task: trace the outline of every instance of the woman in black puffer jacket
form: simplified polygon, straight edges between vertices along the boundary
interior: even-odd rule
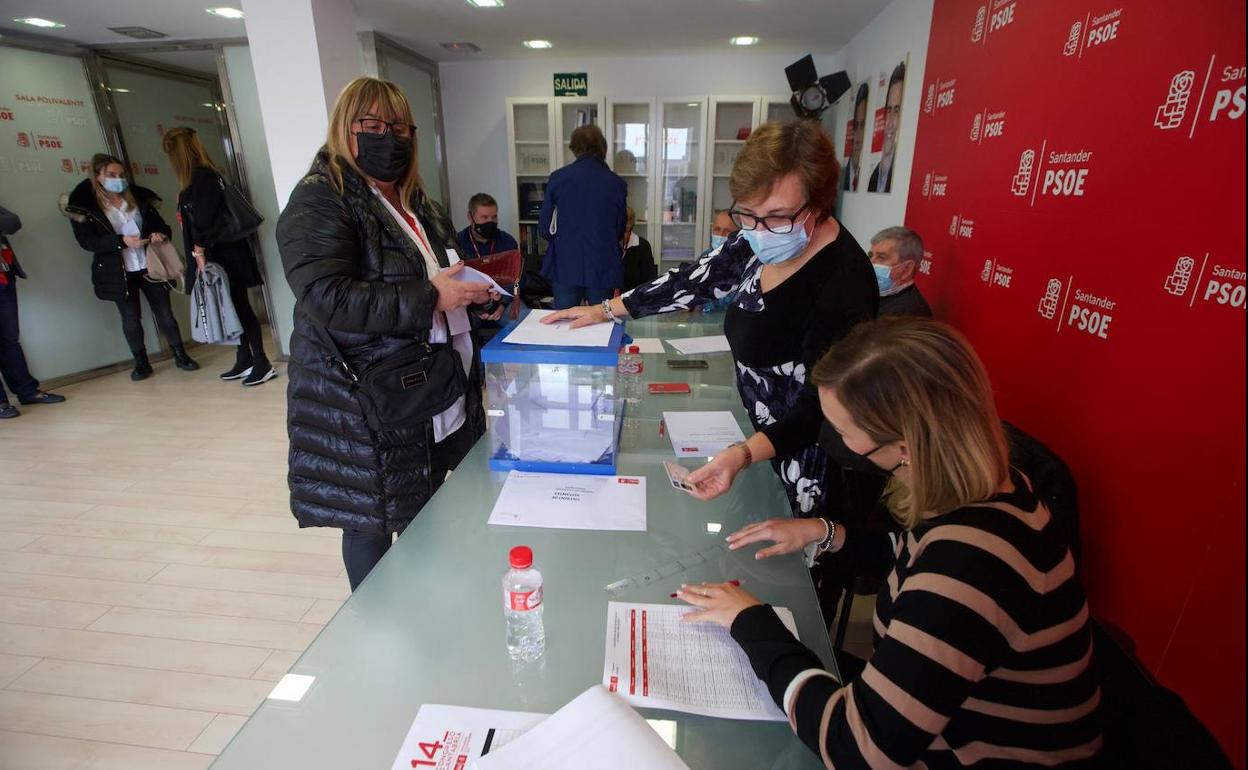
[[[277,225],[277,237],[285,272],[297,301],[288,374],[289,485],[293,512],[301,526],[342,527],[344,560],[353,591],[390,547],[394,533],[401,533],[485,430],[479,361],[465,310],[496,319],[502,306],[487,316],[483,306],[494,301],[487,284],[455,280],[460,267],[451,265],[456,232],[444,213],[421,189],[416,163],[415,131],[408,102],[396,85],[372,78],[357,78],[342,91],[331,115],[328,141],[315,159],[309,174],[297,185]],[[454,366],[461,366],[468,383],[431,378],[419,388],[426,393],[462,394],[448,407],[413,425],[371,428],[352,378],[432,345],[453,351]]]
[[[95,294],[99,299],[116,302],[121,317],[123,332],[135,361],[132,380],[146,379],[153,371],[146,351],[141,314],[140,294],[146,297],[157,326],[172,350],[177,367],[190,372],[199,368],[186,352],[169,298],[170,283],[147,280],[146,243],[170,238],[171,230],[156,208],[161,199],[149,189],[129,184],[124,165],[117,157],[97,153],[92,160],[92,176],[82,181],[70,194],[63,211],[70,219],[74,235],[81,246],[93,254],[91,274]]]

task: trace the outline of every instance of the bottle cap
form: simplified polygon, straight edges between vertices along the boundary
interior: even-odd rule
[[[527,546],[516,546],[511,549],[509,553],[510,566],[515,569],[527,569],[531,567],[533,563],[533,558],[532,549]]]
[[[640,350],[639,346],[635,345],[629,346],[628,352],[631,354],[639,354]]]

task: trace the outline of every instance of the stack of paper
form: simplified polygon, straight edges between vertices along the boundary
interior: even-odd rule
[[[758,720],[784,721],[786,717],[773,701],[765,685],[755,674],[745,654],[726,629],[716,624],[683,622],[681,617],[694,609],[688,606],[609,602],[603,684],[635,706],[667,709],[715,717]],[[796,626],[791,612],[785,608],[774,608],[782,622],[796,635]]]
[[[520,736],[548,717],[544,714],[491,710],[433,704],[426,704],[421,707],[392,766],[392,770],[411,770],[415,768],[429,768],[433,770],[463,770],[469,760],[487,755]]]
[[[715,336],[705,336],[676,339],[670,339],[666,341],[682,354],[702,354],[716,352],[727,352],[731,350],[726,336],[722,335]]]
[[[472,766],[477,770],[633,770],[688,770],[688,766],[633,709],[601,686],[595,685],[503,748],[477,760]]]
[[[487,523],[502,525],[568,529],[624,531],[646,531],[646,481],[644,477],[539,473],[513,470],[509,473]]]
[[[551,324],[542,324],[541,320],[557,311],[534,309],[508,334],[504,341],[509,344],[592,347],[603,347],[609,343],[615,325],[608,323],[596,324],[573,329],[570,322],[564,321]]]
[[[733,443],[744,441],[745,437],[732,413],[728,411],[664,411],[662,417],[677,457],[709,457],[722,451]]]

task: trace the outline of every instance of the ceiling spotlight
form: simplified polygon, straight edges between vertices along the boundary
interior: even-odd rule
[[[115,93],[131,93],[130,89],[124,88],[114,87],[110,87],[108,90]]]
[[[244,19],[244,13],[239,9],[228,7],[218,7],[206,9],[208,13],[224,18],[234,20]]]
[[[64,28],[64,24],[46,19],[34,17],[26,18],[14,18],[13,21],[41,28],[55,29]]]
[[[730,39],[730,43],[735,46],[749,46],[757,44],[759,40],[759,38],[755,36],[738,36]]]
[[[471,5],[480,8],[494,8],[503,7],[504,4],[502,0],[466,0]]]
[[[523,43],[524,46],[531,49],[548,49],[552,47],[551,42],[546,40],[528,40]]]

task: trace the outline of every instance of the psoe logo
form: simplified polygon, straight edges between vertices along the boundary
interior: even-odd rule
[[[973,143],[979,141],[982,122],[982,117],[983,113],[976,113],[974,117],[970,133],[970,139]]]
[[[934,106],[936,86],[934,82],[929,85],[923,109],[924,113],[931,114],[933,110]]]
[[[1011,191],[1015,196],[1024,197],[1028,194],[1031,184],[1032,172],[1035,159],[1035,150],[1027,149],[1021,153],[1017,171],[1012,180]]]
[[[0,121],[11,121],[15,120],[15,116],[13,110],[7,107],[0,107]]]
[[[987,5],[981,5],[977,10],[971,35],[971,41],[978,44],[983,39],[988,9]]]
[[[990,281],[992,275],[993,261],[990,259],[986,259],[980,274],[981,281],[986,283]]]
[[[990,19],[988,31],[989,34],[1011,24],[1015,19],[1014,13],[1017,3],[1011,2],[1004,4],[998,1]]]
[[[922,258],[919,265],[919,273],[925,275],[930,275],[932,268],[932,252],[924,250]]]
[[[1063,48],[1063,55],[1068,57],[1073,56],[1078,52],[1080,39],[1082,30],[1082,21],[1076,20],[1071,26],[1068,38]]]
[[[1062,282],[1056,278],[1050,278],[1047,284],[1045,294],[1041,299],[1039,303],[1038,310],[1039,315],[1047,320],[1052,320],[1055,316],[1057,312],[1062,289]]]
[[[974,221],[964,215],[955,215],[950,226],[950,235],[960,239],[968,239],[973,237],[974,229]]]
[[[956,87],[956,78],[951,80],[939,83],[936,92],[934,109],[937,110],[953,106],[955,101]]]
[[[1195,72],[1191,70],[1184,70],[1175,74],[1171,79],[1168,92],[1165,101],[1158,107],[1154,123],[1157,128],[1164,130],[1169,130],[1180,126],[1184,119],[1190,95],[1194,82]]]
[[[29,134],[26,132],[18,132],[16,136],[16,142],[18,147],[26,148],[30,147],[31,143]]]
[[[921,196],[925,198],[929,196],[932,176],[931,172],[927,172],[924,177],[921,193]]]
[[[1166,279],[1164,285],[1165,290],[1175,296],[1185,296],[1191,279],[1195,261],[1189,256],[1178,257],[1173,272]]]
[[[958,230],[959,220],[959,216],[955,214],[952,218],[948,231],[950,236],[956,236]]]

